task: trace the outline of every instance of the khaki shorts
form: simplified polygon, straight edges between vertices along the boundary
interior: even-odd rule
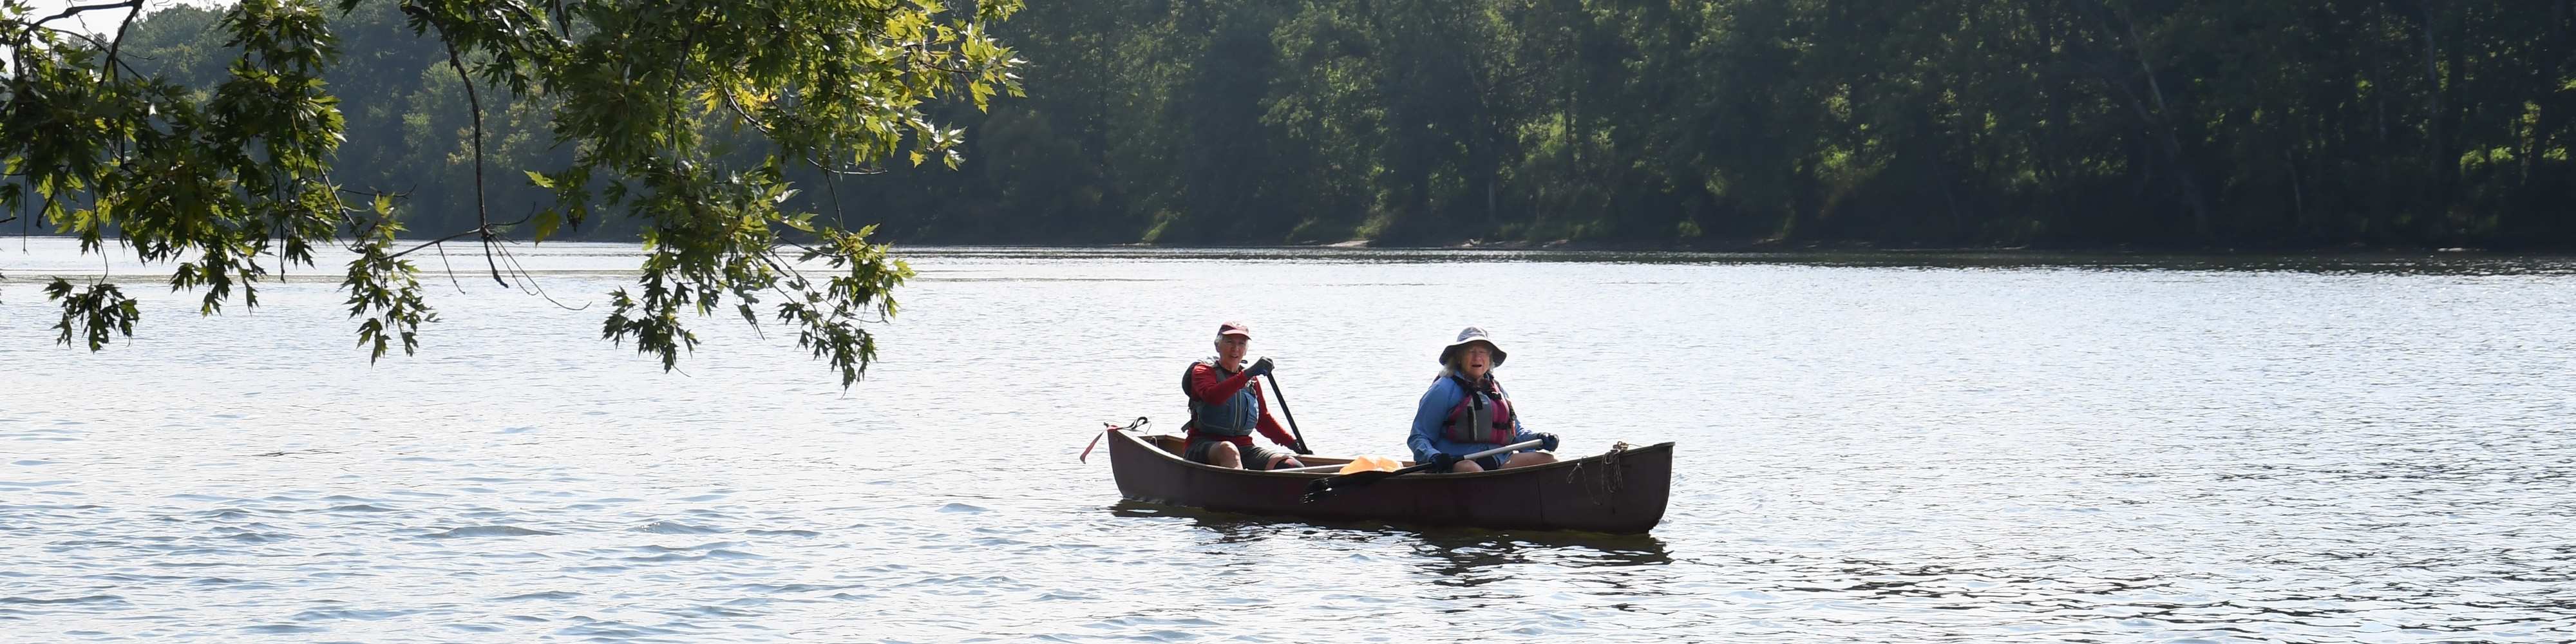
[[[1244,469],[1265,470],[1273,460],[1282,456],[1294,458],[1294,452],[1274,448],[1255,440],[1250,446],[1237,445]],[[1183,457],[1191,462],[1210,463],[1210,456],[1215,444],[1227,442],[1227,440],[1193,440],[1184,451]]]

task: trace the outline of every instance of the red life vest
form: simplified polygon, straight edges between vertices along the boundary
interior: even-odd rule
[[[1464,380],[1452,376],[1452,380],[1460,384],[1465,393],[1458,404],[1453,407],[1443,425],[1444,435],[1453,442],[1506,445],[1517,434],[1515,420],[1509,399],[1500,389],[1498,382],[1488,376],[1483,387],[1467,384]]]

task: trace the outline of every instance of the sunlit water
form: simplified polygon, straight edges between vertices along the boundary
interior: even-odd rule
[[[725,315],[698,324],[705,345],[674,373],[597,337],[604,292],[629,279],[632,248],[571,244],[515,249],[559,306],[472,274],[439,280],[421,355],[367,363],[325,265],[261,290],[262,308],[204,319],[139,266],[109,265],[148,306],[136,337],[96,354],[55,346],[42,275],[100,269],[55,239],[8,243],[0,265],[0,641],[113,639],[776,641],[1441,641],[1472,636],[1569,641],[2576,641],[2576,405],[2576,265],[2557,260],[2374,258],[2317,262],[2004,256],[1716,256],[1582,253],[915,249],[919,271],[867,380],[846,391],[775,328],[764,338]],[[1162,430],[1180,424],[1179,374],[1225,319],[1250,321],[1308,441],[1326,452],[1394,455],[1441,341],[1469,322],[1502,334],[1511,359],[1502,370],[1533,428],[1563,434],[1566,452],[1595,453],[1618,441],[1679,443],[1670,512],[1650,537],[1299,524],[1119,502],[1104,455],[1075,460],[1102,423],[1149,415]]]

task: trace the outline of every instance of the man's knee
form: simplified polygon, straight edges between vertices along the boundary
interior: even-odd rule
[[[1211,464],[1220,466],[1241,468],[1240,452],[1236,446],[1229,442],[1219,442],[1212,446],[1209,453]]]
[[[1471,473],[1484,471],[1484,467],[1472,460],[1460,460],[1450,470],[1454,473]]]

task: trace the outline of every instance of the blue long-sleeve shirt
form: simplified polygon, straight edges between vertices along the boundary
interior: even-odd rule
[[[1472,443],[1451,440],[1444,435],[1443,426],[1452,409],[1468,394],[1455,377],[1442,377],[1437,379],[1421,398],[1408,440],[1414,462],[1428,462],[1433,453],[1447,453],[1462,456],[1501,446],[1493,443]],[[1516,409],[1513,418],[1514,438],[1509,442],[1516,443],[1537,439],[1536,435],[1523,427]]]

